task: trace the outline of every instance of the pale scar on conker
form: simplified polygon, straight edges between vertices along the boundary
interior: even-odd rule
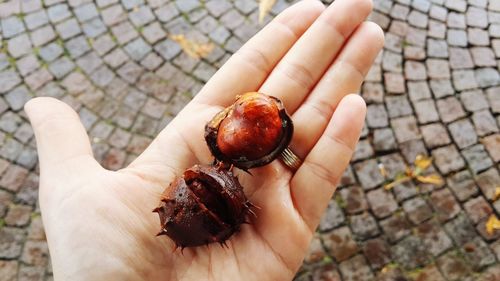
[[[260,93],[252,92],[237,97],[234,103],[217,114],[205,125],[205,139],[209,148],[215,159],[213,165],[196,165],[186,170],[182,175],[177,177],[162,194],[159,206],[152,211],[159,213],[161,229],[157,235],[166,235],[174,241],[177,247],[194,247],[216,242],[223,244],[235,233],[240,230],[241,224],[246,223],[248,214],[253,213],[252,209],[254,205],[250,203],[243,192],[243,188],[232,170],[234,166],[245,170],[266,165],[276,159],[288,145],[293,133],[293,124],[280,99]]]

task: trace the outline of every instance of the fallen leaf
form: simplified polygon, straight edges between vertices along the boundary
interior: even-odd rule
[[[437,185],[441,185],[443,182],[442,178],[439,175],[435,174],[430,174],[432,175],[420,176],[416,176],[416,178],[419,182],[423,183],[427,183]]]
[[[432,163],[432,159],[433,158],[422,155],[417,155],[415,160],[414,163],[416,167],[422,170],[426,170]]]
[[[259,7],[259,23],[262,23],[265,17],[269,12],[272,8],[276,2],[276,0],[260,0]]]
[[[495,191],[495,195],[494,196],[493,201],[495,201],[499,199],[500,199],[500,187],[496,187]]]
[[[192,40],[187,39],[183,34],[179,34],[177,35],[171,35],[170,38],[178,43],[186,54],[191,57],[196,59],[203,58],[207,56],[213,51],[214,47],[215,47],[213,43],[209,42],[210,43],[199,43]]]
[[[496,229],[497,230],[500,229],[500,220],[495,216],[497,215],[490,215],[490,216],[487,222],[486,223],[486,230],[489,235],[492,235]]]
[[[406,176],[399,178],[394,181],[384,185],[384,189],[386,190],[390,190],[391,189],[397,185],[402,183],[410,181],[413,178]]]

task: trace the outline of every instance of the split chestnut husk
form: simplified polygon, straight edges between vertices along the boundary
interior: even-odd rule
[[[293,124],[281,101],[277,98],[260,93],[254,92],[250,92],[238,97],[234,103],[217,114],[205,127],[205,139],[211,152],[219,162],[233,165],[244,170],[265,165],[276,159],[289,144],[293,134]]]
[[[175,179],[162,195],[160,205],[153,210],[159,214],[161,226],[161,230],[157,235],[168,235],[180,248],[204,245],[214,242],[224,243],[231,235],[239,230],[241,224],[246,222],[247,213],[252,213],[251,208],[252,204],[248,201],[238,180],[231,171],[225,169],[221,166],[205,166],[195,165],[185,171],[183,175]]]

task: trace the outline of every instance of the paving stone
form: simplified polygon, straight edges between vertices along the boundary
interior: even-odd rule
[[[11,91],[5,95],[5,99],[9,106],[12,110],[17,111],[23,108],[24,104],[31,98],[31,96],[25,86],[20,86]]]
[[[446,37],[446,32],[447,30],[446,25],[438,21],[430,20],[429,23],[429,29],[428,33],[429,37],[437,38],[438,39],[445,39]]]
[[[467,9],[466,16],[467,25],[476,27],[485,28],[488,26],[488,20],[486,10],[481,8],[471,6]]]
[[[437,216],[437,219],[441,222],[447,221],[451,219],[457,215],[461,211],[460,206],[455,199],[449,189],[438,190],[433,192],[430,197],[430,202]],[[458,187],[455,184],[454,190],[457,190],[457,188],[467,188],[468,186],[464,184]],[[455,177],[454,180],[460,179],[460,177]],[[461,191],[464,192],[469,192],[467,191]]]
[[[391,255],[389,247],[384,240],[379,238],[374,238],[376,239],[367,240],[363,247],[363,252],[369,263],[373,268],[378,269],[382,268],[385,265],[391,261]]]
[[[42,279],[45,274],[45,267],[39,266],[29,266],[21,265],[19,272],[19,278],[18,280],[26,281],[31,280],[42,280]]]
[[[476,28],[468,28],[467,31],[468,42],[472,45],[479,46],[487,46],[490,44],[489,39],[489,35],[487,31],[485,30],[480,29]]]
[[[416,27],[422,28],[426,28],[428,24],[428,16],[425,14],[421,12],[414,10],[413,11],[412,10],[408,16],[408,19],[407,19],[410,24]]]
[[[24,19],[24,21],[26,25],[29,30],[33,30],[44,25],[48,23],[48,17],[44,9],[39,11],[31,14],[26,15]]]
[[[460,99],[462,103],[467,111],[472,112],[481,110],[486,109],[489,107],[488,102],[484,93],[482,90],[474,90],[470,91],[466,91],[461,93],[460,95]]]
[[[25,76],[40,67],[40,65],[35,55],[29,55],[22,58],[17,61],[17,68],[21,75]]]
[[[40,69],[34,72],[27,77],[25,78],[24,82],[29,86],[32,91],[36,90],[50,81],[53,80],[53,77],[48,70],[44,68],[40,68]]]
[[[437,100],[436,104],[438,109],[439,114],[443,122],[448,123],[456,120],[460,118],[465,116],[466,114],[457,98],[453,97],[447,97],[449,98],[441,99]]]
[[[493,49],[482,47],[474,47],[470,49],[471,54],[475,65],[480,67],[485,66],[496,66],[495,56],[492,50]]]
[[[409,97],[412,102],[413,102],[424,99],[431,98],[431,94],[429,86],[427,82],[425,81],[420,81],[416,82],[407,82],[408,92]]]
[[[383,218],[388,216],[396,210],[398,206],[391,193],[381,188],[378,189],[374,190],[367,193],[367,199],[371,209],[377,218]]]
[[[435,160],[435,163],[439,171],[443,174],[447,174],[450,172],[459,170],[465,166],[465,162],[454,145],[446,146],[432,150],[432,155]]]
[[[429,77],[432,79],[446,79],[451,77],[449,64],[447,60],[433,59],[429,59],[425,61],[427,66]]]
[[[385,129],[379,129],[373,130],[373,148],[377,151],[389,151],[397,148],[397,145],[396,140],[393,133],[391,129],[387,128],[383,128]]]
[[[448,280],[465,280],[466,277],[470,276],[470,272],[471,270],[468,265],[458,253],[451,251],[436,260],[436,264],[441,271],[444,277]]]
[[[409,141],[399,144],[399,147],[403,156],[408,163],[411,163],[416,159],[417,155],[424,155],[424,156],[428,154],[423,141],[419,139],[417,140],[413,140]]]
[[[32,45],[31,41],[29,37],[26,33],[22,34],[10,39],[8,42],[7,47],[8,52],[15,58],[18,58],[31,52],[32,50]]]
[[[496,169],[492,168],[493,169],[488,169],[487,171],[483,172],[476,176],[476,182],[480,188],[486,198],[491,201],[494,197],[495,191],[495,187],[500,179],[500,175]]]
[[[499,134],[495,134],[489,136],[482,139],[481,142],[484,145],[490,156],[493,160],[495,162],[499,162],[500,160],[500,136]]]
[[[450,143],[451,141],[445,127],[442,124],[438,123],[434,123],[432,124],[431,124],[420,127],[424,141],[429,148],[434,148],[436,147],[445,145]]]
[[[447,184],[459,201],[464,201],[476,194],[477,194],[478,190],[476,185],[472,176],[468,170],[462,171],[449,176],[447,179]]]
[[[449,54],[448,53],[448,47],[447,42],[443,40],[431,39],[427,39],[427,54],[429,57],[442,58],[448,58]]]
[[[497,133],[499,130],[497,126],[494,118],[491,114],[489,110],[481,110],[483,111],[478,111],[473,114],[472,116],[472,120],[476,129],[476,131],[479,136],[483,136],[488,135],[492,133]]]
[[[487,169],[493,165],[492,161],[489,157],[482,144],[478,144],[471,147],[462,150],[462,154],[467,162],[469,168],[476,174]]]
[[[378,128],[385,127],[389,125],[388,119],[388,115],[383,105],[372,104],[367,107],[367,116],[366,121],[369,127],[372,128]]]
[[[343,277],[343,280],[348,281],[364,281],[373,280],[374,276],[366,262],[365,258],[361,255],[358,255],[342,263],[338,266]]]
[[[345,219],[345,217],[342,211],[336,201],[332,200],[331,200],[328,205],[327,209],[321,219],[321,221],[319,227],[320,231],[324,231],[323,232],[331,230],[337,227],[343,223],[344,223]]]
[[[137,8],[136,8],[130,13],[129,14],[129,18],[131,21],[136,27],[143,26],[151,22],[155,19],[154,15],[151,9],[147,6],[142,6]]]
[[[391,118],[398,117],[407,115],[412,114],[413,111],[408,100],[405,96],[389,96],[385,98],[385,103],[387,107],[390,119]]]
[[[447,32],[447,41],[450,46],[467,47],[468,43],[468,36],[466,31],[465,30],[455,29],[448,29]],[[450,60],[452,60],[452,56],[450,51]]]
[[[431,210],[425,201],[421,198],[415,198],[404,202],[403,204],[403,208],[408,217],[413,224],[418,224],[425,220],[429,219],[432,215],[432,211]]]
[[[60,37],[64,40],[68,39],[77,35],[81,33],[81,29],[77,21],[73,18],[68,20],[57,25],[56,24],[56,29]]]
[[[403,70],[403,59],[401,54],[397,54],[389,51],[385,51],[383,54],[382,67],[385,71],[401,73]],[[407,68],[405,64],[405,69]],[[424,67],[424,71],[425,73],[425,69]]]
[[[1,28],[3,37],[8,39],[9,38],[13,37],[25,31],[25,28],[22,22],[18,17],[13,16],[7,18],[1,19]]]
[[[94,38],[102,34],[107,30],[105,25],[99,18],[95,18],[83,24],[82,27],[83,31],[88,38]]]
[[[493,211],[489,204],[488,203],[482,196],[477,196],[479,197],[473,198],[464,203],[464,209],[473,223],[476,224],[480,221],[488,217]]]
[[[345,205],[343,208],[347,214],[353,214],[361,212],[367,209],[368,206],[363,189],[360,186],[357,185],[344,188],[339,191],[340,196]]]
[[[386,89],[387,92],[392,93],[398,94],[406,92],[405,91],[405,82],[404,78],[402,74],[395,73],[391,73],[387,72],[388,73],[384,73],[384,78]]]
[[[445,224],[444,227],[447,233],[457,245],[461,245],[466,243],[476,237],[477,235],[474,228],[472,224],[465,214],[462,213],[455,218]]]
[[[70,17],[71,13],[67,4],[60,4],[52,6],[46,10],[49,18],[52,23],[58,23]]]
[[[500,75],[498,71],[492,68],[479,68],[474,71],[474,73],[477,83],[480,87],[484,87],[495,86],[499,84],[500,84]]]
[[[420,31],[420,29],[418,29],[411,27],[404,21],[396,20],[392,20],[391,24],[390,25],[389,32],[398,36],[403,37],[407,36],[410,32],[408,31]],[[422,33],[417,33],[419,37]],[[425,32],[424,35],[425,37]]]
[[[178,9],[176,8],[174,3],[169,3],[155,10],[155,13],[159,21],[163,22],[167,22],[178,16],[180,13]]]
[[[4,227],[0,229],[0,257],[9,259],[16,258],[21,254],[22,246],[25,234],[25,231],[21,229],[10,227]]]
[[[137,61],[139,61],[147,55],[152,49],[142,38],[138,38],[126,45],[124,49],[128,53],[131,58]]]
[[[431,99],[427,100],[424,100],[414,103],[415,112],[416,112],[418,120],[420,124],[424,124],[436,121],[439,121],[439,117],[434,101]]]
[[[62,57],[49,65],[49,71],[56,77],[54,78],[60,79],[67,75],[69,73],[75,68],[75,64],[70,59],[66,57]]]
[[[351,161],[355,161],[368,158],[372,156],[373,156],[374,152],[372,147],[370,144],[369,140],[360,140],[356,146],[356,148]]]
[[[86,73],[89,74],[91,73],[99,67],[102,63],[102,61],[98,55],[94,52],[90,52],[76,60],[77,65]]]
[[[469,263],[472,266],[473,270],[477,271],[484,267],[495,263],[495,256],[491,251],[486,243],[481,239],[481,238],[477,237],[471,241],[470,241],[462,246],[462,252]]]
[[[494,87],[487,90],[486,89],[486,94],[491,108],[493,113],[499,113],[500,111],[500,95],[497,94],[500,93],[500,87]]]
[[[405,142],[411,140],[417,139],[421,137],[416,121],[415,117],[411,116],[406,116],[408,117],[404,117],[396,118],[391,120],[391,127],[393,128],[396,138],[399,143]]]
[[[1,260],[0,263],[0,274],[5,281],[16,281],[17,279],[17,274],[19,266],[18,261],[7,261]]]
[[[436,257],[453,247],[452,241],[447,235],[443,229],[435,222],[431,221],[428,221],[419,225],[416,230],[416,234],[422,241],[425,247],[427,252]]]
[[[4,219],[5,220],[5,224],[9,226],[16,226],[18,227],[27,225],[29,222],[32,209],[30,206],[20,205],[11,205]]]
[[[354,235],[359,239],[364,240],[371,238],[379,234],[379,229],[377,223],[375,219],[371,214],[367,212],[363,212],[362,214],[356,215],[351,216],[349,220],[350,222],[350,226]]]
[[[428,261],[429,257],[425,250],[425,247],[422,242],[418,237],[412,235],[407,237],[401,241],[397,244],[391,247],[391,252],[397,262],[401,264],[404,268],[408,269],[412,269],[416,267],[424,265]]]
[[[394,178],[396,177],[402,172],[406,169],[406,165],[403,159],[400,154],[396,153],[392,153],[387,155],[381,156],[379,158],[380,163],[384,168],[388,178]]]
[[[430,80],[430,86],[433,94],[435,98],[439,98],[454,94],[454,90],[449,79],[444,79],[436,80],[432,79],[434,80]]]
[[[362,186],[365,190],[373,188],[382,183],[383,183],[384,179],[379,170],[377,162],[372,159],[361,162],[357,163],[354,166],[355,171]]]
[[[425,80],[427,77],[427,73],[425,65],[423,63],[411,61],[406,61],[405,64],[405,75],[407,79],[412,80]]]
[[[466,28],[466,24],[465,15],[461,13],[451,12],[449,12],[447,20],[447,24],[450,29],[450,27],[453,28],[464,29]],[[452,1],[454,0],[450,0]]]
[[[452,137],[455,142],[460,149],[470,146],[477,143],[478,139],[473,126],[471,122],[467,119],[462,119],[452,123],[448,125],[448,129],[449,129]]]
[[[336,260],[340,262],[345,260],[353,256],[358,252],[358,248],[355,241],[353,240],[352,235],[348,227],[344,226],[323,235],[324,244],[326,248],[332,255]]]

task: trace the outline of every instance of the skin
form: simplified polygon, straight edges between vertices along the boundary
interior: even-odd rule
[[[220,69],[201,91],[133,163],[120,171],[110,171],[101,167],[93,158],[88,136],[77,115],[68,105],[51,98],[34,98],[24,106],[35,131],[40,162],[40,205],[50,251],[55,280],[291,280],[301,264],[315,229],[352,154],[362,128],[366,110],[364,102],[358,95],[348,94],[358,92],[363,79],[383,44],[383,33],[376,24],[363,22],[373,6],[369,0],[338,0],[327,9],[318,1],[302,1],[283,12],[255,36]],[[252,176],[239,172],[239,177],[249,199],[260,208],[255,219],[227,242],[227,249],[218,245],[173,251],[174,245],[166,236],[154,237],[159,230],[159,219],[151,210],[158,204],[160,195],[177,174],[197,163],[210,163],[212,158],[203,138],[203,126],[215,113],[233,102],[235,96],[250,91],[260,91],[280,98],[293,118],[296,128],[291,147],[304,162],[294,174],[278,160],[265,167],[252,170]]]

